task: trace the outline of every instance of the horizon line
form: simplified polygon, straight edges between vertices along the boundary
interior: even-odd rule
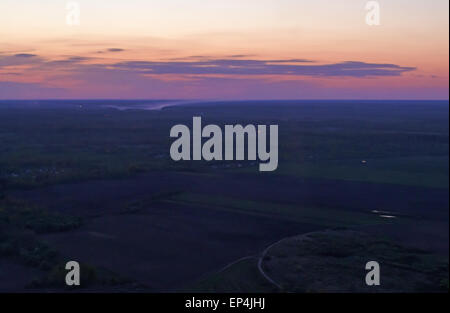
[[[239,98],[233,99],[169,99],[147,98],[47,98],[21,99],[19,98],[15,99],[9,98],[11,99],[0,99],[0,101],[175,101],[198,102],[225,102],[246,101],[250,102],[259,101],[430,101],[441,102],[445,101],[449,102],[450,100],[449,98],[443,99],[409,99],[405,98],[399,99],[381,99],[369,98],[371,99],[360,98],[356,99],[340,98],[327,99],[313,98],[281,99],[237,99]]]

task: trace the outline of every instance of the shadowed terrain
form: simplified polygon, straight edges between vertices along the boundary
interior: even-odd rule
[[[235,102],[187,104],[156,110],[129,109],[119,110],[109,107],[109,101],[70,101],[45,103],[0,102],[0,278],[0,290],[63,290],[64,272],[62,265],[69,260],[79,260],[88,274],[84,290],[176,291],[181,290],[238,291],[270,291],[274,287],[267,284],[256,269],[256,259],[266,247],[284,238],[328,229],[348,229],[353,231],[344,235],[352,242],[351,234],[366,233],[368,248],[371,240],[387,241],[404,249],[415,249],[434,255],[438,261],[448,265],[448,233],[449,211],[448,178],[448,102],[321,102]],[[279,124],[280,160],[278,171],[261,174],[255,162],[173,162],[169,155],[170,144],[169,129],[176,124],[192,125],[192,116],[201,116],[204,124]],[[395,291],[411,291],[410,286],[395,286]],[[315,273],[325,281],[331,273]],[[303,291],[323,288],[302,285]],[[432,282],[427,280],[426,289],[433,290]],[[342,283],[342,290],[346,290],[351,281]],[[249,274],[245,282],[235,278]],[[335,244],[344,248],[346,239]],[[360,267],[358,262],[348,266]],[[301,264],[312,264],[310,259]]]

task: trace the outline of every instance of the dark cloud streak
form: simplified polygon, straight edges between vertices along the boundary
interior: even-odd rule
[[[160,62],[138,61],[120,62],[114,65],[110,65],[112,68],[148,74],[170,74],[193,75],[282,75],[332,77],[360,77],[383,76],[398,76],[405,72],[414,71],[415,67],[404,67],[393,64],[382,64],[351,61],[331,64],[294,64],[297,63],[308,63],[312,61],[302,59],[284,60],[268,60],[264,61],[258,60],[215,59],[211,60],[191,62]]]
[[[117,48],[111,48],[107,50],[110,52],[120,52],[125,51],[125,49]]]
[[[20,54],[15,54],[14,57],[25,58],[29,58],[36,57],[38,56],[34,54],[22,53],[18,53]]]
[[[275,75],[315,77],[353,77],[357,78],[395,76],[399,76],[406,72],[415,71],[416,67],[406,67],[394,64],[369,63],[357,61],[350,61],[327,64],[318,64],[311,60],[304,59],[262,60],[231,58],[215,59],[201,59],[193,58],[182,60],[175,60],[159,62],[155,61],[122,61],[111,64],[87,64],[83,62],[93,58],[74,56],[59,60],[46,60],[34,54],[16,54],[14,55],[0,57],[0,67],[25,64],[30,65],[35,69],[43,69],[55,72],[59,69],[71,70],[74,74],[83,72],[87,74],[97,71],[107,70],[111,75],[127,73],[136,75],[147,74],[165,75],[163,74],[206,76],[210,75],[239,76],[256,76]],[[112,48],[107,51],[123,51],[123,49]]]

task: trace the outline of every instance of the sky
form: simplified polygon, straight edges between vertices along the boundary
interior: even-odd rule
[[[370,1],[362,0],[88,0],[70,1],[60,0],[0,0],[0,99],[248,99],[449,99],[449,0],[376,0],[379,5],[379,25],[367,25],[367,14],[377,13],[365,5]]]

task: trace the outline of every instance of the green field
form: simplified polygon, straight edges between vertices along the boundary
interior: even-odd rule
[[[218,196],[212,196],[199,194],[184,193],[174,196],[165,202],[193,206],[203,208],[206,210],[223,210],[242,214],[272,218],[286,221],[294,221],[312,224],[324,227],[347,227],[367,225],[388,224],[397,223],[397,220],[389,220],[381,218],[376,214],[369,212],[365,213],[350,211],[330,209],[322,207],[311,208],[279,203],[257,202],[243,199],[229,198]]]
[[[449,158],[445,156],[429,157],[414,157],[392,158],[343,160],[335,160],[311,162],[312,161],[282,164],[276,174],[279,175],[290,175],[300,177],[318,178],[342,180],[391,184],[437,188],[449,188],[449,182],[448,178],[449,168]]]

